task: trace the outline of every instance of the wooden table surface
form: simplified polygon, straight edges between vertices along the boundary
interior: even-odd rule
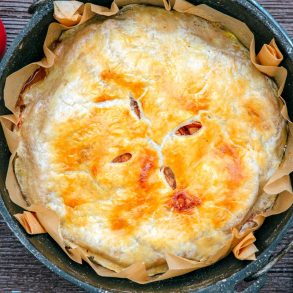
[[[84,291],[64,280],[49,270],[30,254],[19,242],[8,228],[0,215],[0,292],[11,292],[12,290],[24,292],[84,292]],[[4,22],[7,31],[8,47],[19,32],[20,32],[31,17],[27,12],[29,6],[34,0],[0,0],[0,17]],[[261,292],[293,292],[293,249],[284,258],[272,268],[268,275],[268,280]],[[280,23],[287,31],[293,39],[293,0],[261,0],[260,2]],[[292,240],[293,232],[293,227],[290,232],[284,238],[278,249],[286,246]]]

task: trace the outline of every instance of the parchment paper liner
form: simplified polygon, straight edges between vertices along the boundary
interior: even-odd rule
[[[35,234],[47,232],[60,246],[71,259],[79,263],[83,260],[89,263],[98,275],[110,277],[127,278],[135,282],[143,284],[161,280],[184,274],[209,265],[224,257],[233,249],[235,257],[241,260],[254,260],[257,249],[254,244],[255,239],[253,232],[261,226],[265,217],[283,212],[289,208],[293,202],[292,188],[289,175],[293,170],[293,125],[288,116],[286,104],[282,98],[283,107],[281,113],[288,122],[288,139],[286,152],[279,168],[265,186],[264,191],[268,194],[279,194],[273,208],[260,214],[255,215],[253,219],[255,226],[240,233],[236,226],[232,231],[234,238],[232,242],[227,244],[218,254],[203,262],[194,261],[168,254],[165,255],[168,269],[165,273],[154,277],[149,277],[143,263],[136,263],[116,273],[97,264],[87,250],[72,243],[65,242],[59,230],[60,220],[56,213],[40,205],[33,205],[29,206],[22,195],[13,170],[13,161],[16,156],[19,138],[12,128],[18,123],[19,111],[15,106],[23,85],[38,67],[50,68],[54,63],[54,54],[50,49],[50,45],[57,40],[63,31],[83,23],[97,14],[107,16],[115,15],[121,6],[134,3],[141,4],[149,4],[163,7],[167,10],[173,9],[179,12],[194,14],[210,21],[221,23],[225,28],[233,33],[250,51],[250,58],[255,67],[263,73],[275,79],[278,86],[279,97],[283,90],[287,74],[287,70],[283,67],[277,67],[284,58],[273,39],[270,44],[264,45],[258,55],[256,55],[254,35],[245,24],[240,21],[204,5],[195,6],[183,0],[170,1],[166,0],[116,0],[109,8],[88,3],[84,4],[77,1],[54,1],[54,17],[62,24],[54,23],[50,24],[43,48],[45,56],[42,60],[28,65],[7,77],[4,93],[5,106],[14,114],[0,117],[0,119],[11,154],[6,181],[6,186],[12,201],[27,211],[15,216],[28,233]]]

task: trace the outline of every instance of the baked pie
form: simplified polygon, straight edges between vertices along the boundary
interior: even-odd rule
[[[39,69],[24,87],[20,97],[21,121],[17,129],[20,136],[20,143],[14,165],[15,172],[24,197],[29,204],[40,203],[56,212],[61,218],[61,233],[66,241],[83,247],[92,254],[94,262],[117,272],[133,263],[144,262],[150,276],[167,270],[165,258],[166,253],[198,261],[216,260],[227,254],[231,248],[234,227],[243,227],[251,214],[270,208],[274,204],[275,196],[264,194],[262,188],[281,163],[286,136],[285,122],[281,115],[276,86],[273,81],[258,71],[250,61],[249,52],[235,36],[220,26],[195,16],[143,5],[130,5],[124,7],[117,15],[109,18],[96,17],[75,29],[64,32],[54,47],[55,63],[50,69]]]

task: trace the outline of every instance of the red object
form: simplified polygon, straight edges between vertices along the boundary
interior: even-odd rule
[[[6,48],[6,32],[2,21],[0,18],[0,59],[2,58],[5,52]]]
[[[174,211],[181,212],[191,212],[194,207],[201,205],[202,202],[200,198],[196,196],[189,195],[186,191],[177,191],[173,196],[170,203],[170,206],[176,210]]]

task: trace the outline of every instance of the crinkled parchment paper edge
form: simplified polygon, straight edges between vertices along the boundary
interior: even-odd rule
[[[13,170],[13,161],[17,152],[19,139],[13,128],[19,121],[19,109],[15,106],[24,83],[40,67],[48,68],[53,66],[55,54],[50,50],[50,45],[59,38],[62,32],[83,23],[97,14],[107,16],[115,15],[121,6],[128,4],[147,4],[165,7],[166,11],[173,9],[179,12],[197,15],[210,21],[221,23],[225,28],[233,33],[250,51],[250,58],[255,67],[261,72],[275,79],[278,86],[278,96],[282,93],[287,75],[287,69],[278,66],[283,59],[283,57],[274,40],[269,44],[265,44],[256,56],[254,35],[246,25],[238,20],[224,14],[205,5],[199,5],[195,6],[183,0],[170,1],[166,0],[116,0],[109,8],[88,3],[84,4],[77,1],[54,1],[54,16],[60,23],[51,23],[43,46],[45,56],[42,60],[28,65],[7,77],[4,93],[5,105],[13,114],[0,117],[7,143],[12,154],[9,163],[6,184],[11,200],[26,211],[15,216],[29,234],[48,233],[54,239],[71,259],[79,263],[84,260],[95,270],[98,275],[110,277],[127,278],[135,282],[142,284],[165,279],[184,274],[209,265],[224,257],[232,250],[238,259],[254,260],[257,249],[254,244],[255,238],[252,232],[259,228],[265,217],[283,212],[293,204],[293,194],[289,175],[293,170],[293,126],[287,114],[287,108],[284,100],[280,97],[283,105],[281,113],[288,123],[288,139],[287,146],[283,161],[276,172],[264,187],[265,194],[279,194],[273,207],[261,214],[255,215],[253,219],[255,223],[254,227],[241,232],[237,228],[233,228],[234,239],[231,243],[227,243],[218,254],[203,262],[189,260],[173,255],[165,254],[168,269],[165,273],[153,277],[149,277],[144,263],[136,263],[118,272],[114,272],[99,265],[87,250],[72,243],[65,242],[60,232],[60,219],[54,212],[40,205],[33,205],[29,206],[22,195]]]

